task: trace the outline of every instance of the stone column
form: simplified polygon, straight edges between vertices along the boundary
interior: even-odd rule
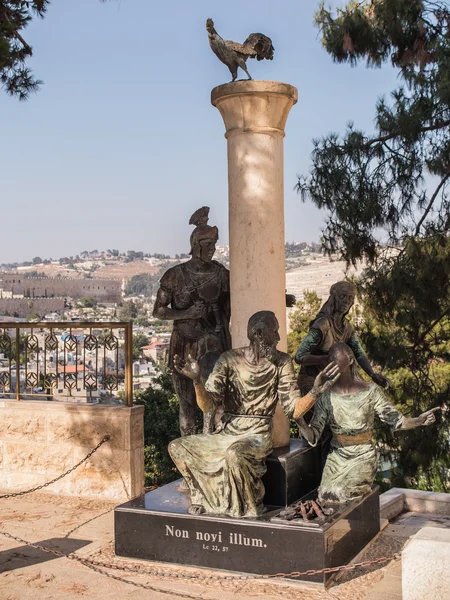
[[[249,80],[220,85],[212,90],[211,102],[220,112],[225,123],[228,152],[230,270],[231,276],[231,328],[233,348],[247,345],[247,323],[250,316],[260,310],[273,310],[280,324],[280,350],[286,351],[285,263],[283,141],[284,129],[290,109],[297,101],[297,88],[280,82]],[[274,447],[280,447],[289,444],[289,423],[278,406],[274,422]]]

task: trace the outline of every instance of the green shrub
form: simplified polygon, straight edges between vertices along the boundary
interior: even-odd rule
[[[168,483],[178,478],[179,474],[174,465],[167,450],[169,442],[179,437],[179,404],[173,388],[170,372],[165,372],[156,378],[152,384],[146,390],[137,393],[135,404],[144,406],[144,458],[145,486],[153,486]]]

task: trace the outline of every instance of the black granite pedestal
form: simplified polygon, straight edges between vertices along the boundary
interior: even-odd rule
[[[264,501],[265,505],[281,506],[285,507],[294,502],[312,490],[318,487],[322,474],[320,447],[313,448],[303,439],[291,439],[289,446],[274,449],[270,456],[266,460],[267,471],[263,478],[263,482],[265,489],[265,496]]]
[[[280,508],[269,510],[262,517],[239,519],[208,515],[194,516],[187,514],[188,501],[185,495],[177,489],[181,481],[176,481],[120,506],[115,509],[115,553],[120,556],[254,574],[275,574],[337,566],[348,563],[378,533],[380,521],[378,487],[359,502],[352,503],[330,517],[322,524],[299,521],[282,521],[277,518]],[[331,581],[331,574],[320,574],[299,579],[326,585]]]

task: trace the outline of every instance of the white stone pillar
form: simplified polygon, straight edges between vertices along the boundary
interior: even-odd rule
[[[228,148],[229,222],[231,289],[231,328],[233,347],[247,346],[247,323],[250,316],[260,310],[272,310],[276,315],[280,325],[280,350],[286,351],[285,260],[283,139],[285,126],[290,109],[297,101],[297,89],[291,85],[269,81],[257,81],[249,80],[220,85],[212,90],[211,102],[220,112],[225,123]],[[289,444],[289,423],[278,406],[274,424],[274,446],[279,447]]]

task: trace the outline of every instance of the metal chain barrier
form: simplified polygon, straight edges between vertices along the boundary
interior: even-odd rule
[[[240,575],[236,574],[225,575],[219,574],[210,575],[183,573],[177,573],[165,571],[159,569],[137,568],[130,567],[123,565],[93,560],[81,557],[73,553],[65,554],[56,550],[53,550],[41,545],[29,542],[21,538],[0,530],[0,534],[7,538],[61,558],[62,557],[79,562],[84,565],[91,568],[97,568],[99,567],[144,575],[148,575],[173,579],[178,579],[202,581],[215,580],[213,581],[224,580],[245,581],[254,580],[268,580],[277,578],[282,579],[333,573],[341,571],[349,571],[354,569],[367,567],[400,559],[401,553],[396,553],[389,557],[382,557],[375,559],[333,567],[324,568],[316,570],[311,569],[303,572],[297,571],[289,573]],[[119,578],[120,582],[125,580]]]
[[[192,600],[201,600],[203,596],[190,594],[171,590],[165,590],[148,584],[144,584],[125,579],[102,570],[96,565],[102,565],[102,563],[77,556],[75,553],[65,554],[56,550],[53,550],[39,544],[35,544],[27,541],[0,530],[0,534],[7,538],[26,545],[36,549],[53,555],[57,557],[76,561],[98,573],[120,582],[129,584],[144,589],[174,596],[185,598]],[[137,570],[128,569],[129,571],[141,574],[146,574],[146,572]],[[113,568],[106,564],[105,564],[106,568]]]
[[[78,562],[96,572],[123,583],[127,583],[136,587],[193,600],[200,600],[201,596],[171,590],[167,590],[125,579],[103,570],[108,569],[137,574],[189,581],[207,581],[211,580],[218,581],[222,580],[235,581],[265,580],[295,578],[349,571],[359,568],[363,568],[400,559],[401,553],[396,553],[389,557],[385,557],[334,567],[329,567],[316,570],[311,569],[303,572],[295,571],[288,573],[282,573],[258,575],[244,575],[232,574],[228,575],[218,574],[210,575],[168,572],[157,568],[153,569],[145,568],[135,568],[109,562],[105,562],[83,558],[74,553],[66,554],[29,541],[0,530],[0,534],[9,539],[60,558],[64,558]],[[0,495],[0,499],[17,497],[40,490],[58,481],[72,472],[88,460],[102,445],[110,440],[110,435],[105,435],[99,443],[80,461],[64,473],[48,482],[25,491]]]
[[[0,499],[3,499],[16,497],[31,493],[42,489],[58,481],[66,476],[75,470],[89,459],[102,445],[110,440],[110,435],[105,435],[99,443],[81,460],[67,471],[50,481],[25,491],[17,492],[1,495],[0,494]]]

